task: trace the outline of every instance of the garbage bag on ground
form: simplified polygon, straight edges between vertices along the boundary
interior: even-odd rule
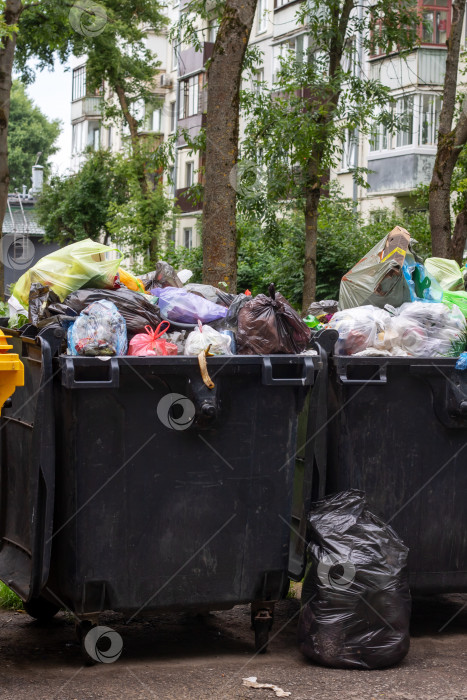
[[[118,278],[122,285],[131,290],[134,291],[145,293],[145,288],[141,280],[129,272],[120,267],[118,270]]]
[[[410,240],[410,234],[401,227],[397,226],[372,249],[348,272],[342,278],[340,287],[339,304],[339,310],[366,305],[373,305],[381,308],[388,303],[394,306],[399,306],[403,303],[410,301],[410,294],[406,279],[402,273],[402,269]]]
[[[199,320],[203,323],[208,323],[216,320],[225,317],[227,313],[227,309],[200,296],[189,292],[185,288],[181,289],[169,287],[164,288],[156,288],[151,290],[151,294],[158,298],[158,304],[163,318],[175,322],[189,324],[196,324]]]
[[[220,333],[214,329],[207,325],[203,325],[198,321],[198,327],[189,334],[185,346],[185,355],[199,355],[199,353],[209,348],[209,352],[215,355],[232,355],[231,349],[231,338],[227,335]]]
[[[269,287],[269,297],[261,294],[245,303],[238,314],[237,350],[239,354],[290,354],[301,353],[306,348],[311,336],[311,331],[306,325],[298,314],[281,294],[276,292],[273,283]]]
[[[178,351],[177,345],[167,340],[164,335],[170,326],[170,322],[164,321],[159,324],[155,331],[149,326],[145,326],[145,333],[135,335],[131,340],[129,344],[128,355],[137,356],[160,356],[177,355]]]
[[[436,258],[432,257],[426,259],[424,264],[427,272],[437,280],[443,290],[450,291],[464,291],[464,280],[462,272],[457,262],[453,260],[442,258]]]
[[[460,309],[465,317],[467,317],[467,291],[443,291],[443,303],[451,307],[456,304]]]
[[[105,300],[99,300],[90,304],[70,326],[68,330],[68,347],[71,355],[96,356],[108,356],[125,355],[127,348],[127,332],[125,320],[111,301]]]
[[[151,296],[141,294],[125,288],[114,290],[80,290],[68,296],[63,304],[52,305],[48,307],[48,314],[54,314],[73,315],[73,312],[79,313],[91,303],[100,300],[108,300],[115,304],[119,312],[125,319],[128,334],[131,336],[137,333],[143,333],[146,325],[156,328],[161,321],[158,307],[149,300]]]
[[[336,668],[373,669],[388,667],[401,661],[407,654],[410,643],[409,628],[411,609],[411,600],[406,567],[408,550],[393,529],[368,510],[364,493],[353,490],[330,496],[314,504],[308,518],[310,528],[309,567],[302,590],[302,607],[299,622],[299,643],[301,651],[315,662]]]
[[[47,306],[51,303],[60,302],[59,297],[54,292],[50,290],[48,286],[45,286],[40,283],[33,283],[30,288],[28,314],[29,322],[37,326],[40,321],[46,317],[46,312]]]
[[[441,302],[428,304],[419,301],[406,303],[398,309],[388,306],[384,309],[370,306],[359,307],[338,312],[331,320],[327,326],[340,332],[335,348],[335,353],[339,355],[382,356],[407,356],[430,357],[457,356],[463,348],[459,349],[465,337],[466,321],[458,307],[454,306],[450,308]]]
[[[13,294],[24,307],[28,306],[30,289],[32,284],[39,283],[50,288],[62,301],[71,293],[84,287],[93,288],[114,288],[118,269],[123,258],[118,250],[98,243],[90,239],[86,239],[60,249],[43,257],[21,277],[15,284]]]

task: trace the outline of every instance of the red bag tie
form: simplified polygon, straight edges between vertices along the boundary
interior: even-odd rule
[[[151,339],[153,341],[157,340],[160,337],[165,334],[170,326],[170,322],[164,319],[157,327],[154,331],[151,326],[147,325],[145,326],[145,330],[148,335]],[[162,330],[160,330],[164,323],[168,325]]]

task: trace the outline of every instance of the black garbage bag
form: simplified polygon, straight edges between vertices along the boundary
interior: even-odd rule
[[[31,284],[29,295],[28,317],[29,322],[37,326],[38,323],[47,316],[47,306],[56,302],[60,302],[58,295],[49,288],[49,286],[36,283]]]
[[[308,550],[310,565],[302,589],[302,607],[299,623],[299,643],[301,651],[312,660],[324,665],[339,668],[372,669],[383,668],[400,662],[408,652],[410,641],[409,630],[411,603],[406,566],[408,550],[392,528],[368,511],[364,493],[355,489],[328,497],[315,503],[308,518],[311,540]]]
[[[74,313],[79,314],[85,307],[94,302],[105,299],[113,302],[126,321],[128,336],[132,336],[138,333],[144,333],[145,326],[150,325],[154,330],[161,321],[159,309],[155,304],[147,300],[146,295],[124,288],[115,290],[95,289],[81,289],[69,295],[63,303],[49,306],[48,311],[49,315],[58,314],[72,317]]]
[[[159,261],[156,265],[156,269],[153,271],[139,276],[140,281],[143,283],[146,291],[156,288],[175,287],[182,288],[183,285],[173,267],[164,261]]]

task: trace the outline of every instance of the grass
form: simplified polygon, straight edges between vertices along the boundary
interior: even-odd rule
[[[7,609],[18,610],[23,609],[23,605],[21,599],[9,588],[2,582],[0,580],[0,607]]]

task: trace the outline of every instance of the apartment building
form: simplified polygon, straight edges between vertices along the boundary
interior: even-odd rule
[[[445,66],[446,43],[451,21],[451,0],[418,0],[424,21],[420,29],[420,45],[402,59],[398,54],[364,56],[356,68],[387,85],[396,99],[396,112],[405,119],[406,128],[394,134],[380,127],[369,136],[356,132],[347,134],[340,166],[330,175],[339,181],[346,196],[354,199],[364,215],[388,206],[410,206],[412,193],[419,184],[429,182],[436,151],[436,139]],[[162,61],[155,91],[161,98],[161,107],[146,113],[144,104],[140,106],[146,132],[159,134],[163,140],[178,130],[187,130],[193,138],[206,123],[207,95],[205,64],[212,54],[217,30],[216,23],[201,27],[203,42],[200,52],[189,46],[171,44],[167,35],[147,35],[148,45]],[[256,78],[272,87],[280,64],[280,57],[291,50],[298,57],[305,55],[308,47],[306,27],[298,24],[296,15],[300,0],[259,0],[250,40],[251,44],[259,48],[263,56]],[[120,150],[126,130],[102,125],[101,108],[102,96],[87,93],[85,59],[75,65],[72,74],[72,122],[73,126],[72,169],[79,169],[86,146]],[[176,158],[171,168],[170,179],[166,176],[168,191],[175,197],[180,213],[172,237],[176,244],[191,248],[199,243],[197,226],[202,204],[191,201],[187,195],[189,187],[202,179],[203,156],[192,154],[183,136],[179,131]],[[358,186],[351,175],[355,167],[368,168],[368,189]],[[170,20],[174,23],[183,9],[183,0],[175,0],[168,10]]]

